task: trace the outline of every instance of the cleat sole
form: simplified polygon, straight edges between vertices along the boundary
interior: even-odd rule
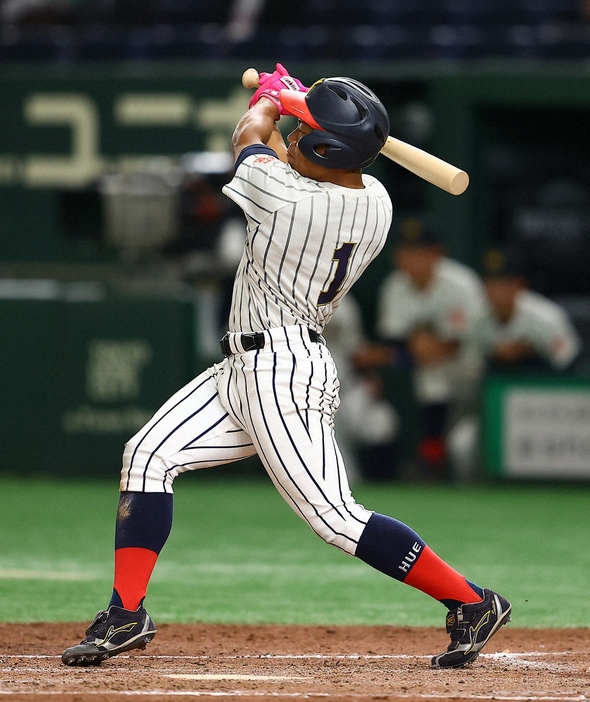
[[[82,651],[78,653],[74,651],[66,651],[62,656],[62,661],[65,665],[86,667],[89,666],[99,666],[106,660],[121,653],[136,649],[145,651],[146,645],[154,639],[155,631],[131,642],[109,651],[99,652],[95,653]]]
[[[86,637],[80,644],[67,648],[61,656],[62,663],[68,666],[100,666],[102,662],[116,655],[135,649],[144,650],[147,644],[152,641],[157,632],[153,621],[141,606],[134,611],[127,610],[113,605],[107,610],[102,610],[98,612],[95,618],[86,631]]]

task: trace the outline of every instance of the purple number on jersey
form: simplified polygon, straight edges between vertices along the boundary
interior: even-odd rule
[[[318,298],[318,306],[331,303],[341,288],[346,276],[350,259],[356,243],[344,243],[342,246],[334,250],[332,260],[337,261],[337,267],[333,278],[327,290],[321,292]]]

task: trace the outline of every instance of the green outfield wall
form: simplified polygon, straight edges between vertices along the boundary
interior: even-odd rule
[[[590,382],[588,378],[504,375],[492,375],[486,379],[483,397],[483,442],[486,470],[492,475],[516,479],[545,479],[588,480],[590,476],[590,439],[588,432],[590,417]]]
[[[35,474],[91,476],[116,476],[120,469],[123,445],[151,416],[168,397],[191,378],[199,364],[194,351],[195,305],[187,296],[127,297],[110,293],[101,286],[86,283],[62,284],[52,281],[37,281],[9,290],[7,285],[0,286],[0,363],[1,391],[0,414],[0,472],[21,476]]]

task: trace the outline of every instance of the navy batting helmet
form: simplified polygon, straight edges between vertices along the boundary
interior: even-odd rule
[[[372,163],[384,145],[388,135],[390,124],[388,115],[383,105],[375,94],[363,84],[353,79],[344,77],[324,78],[314,84],[307,93],[288,90],[282,90],[280,94],[281,103],[286,112],[300,119],[313,128],[313,132],[302,137],[298,143],[300,150],[310,161],[328,168],[356,169],[366,167]],[[325,147],[320,154],[318,146]]]

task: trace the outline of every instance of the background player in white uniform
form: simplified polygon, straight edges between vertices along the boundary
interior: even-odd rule
[[[539,293],[531,291],[528,287],[525,262],[520,252],[515,247],[491,248],[484,256],[482,270],[486,303],[481,315],[476,319],[470,330],[475,344],[487,363],[482,379],[490,372],[540,373],[544,374],[568,371],[577,359],[581,345],[580,338],[563,308]],[[455,463],[460,466],[464,474],[474,474],[481,461],[481,423],[479,414],[473,414],[465,418],[454,433],[452,447]]]
[[[264,79],[233,135],[236,175],[224,191],[242,207],[248,224],[244,254],[236,276],[229,331],[221,343],[226,360],[210,368],[174,395],[126,446],[116,527],[114,589],[108,608],[98,613],[82,642],[63,652],[62,661],[68,665],[97,665],[110,656],[147,644],[157,631],[143,604],[151,572],[172,525],[172,482],[183,471],[220,465],[257,453],[276,487],[296,513],[324,540],[440,600],[451,610],[446,623],[452,640],[448,650],[432,659],[435,667],[459,667],[475,659],[483,645],[509,617],[511,606],[503,597],[472,584],[434,554],[413,530],[395,519],[366,510],[352,498],[332,424],[339,401],[336,368],[320,333],[342,297],[383,246],[390,226],[392,207],[387,191],[373,177],[363,176],[361,169],[373,161],[386,140],[390,124],[384,106],[368,88],[348,78],[319,80],[307,93],[281,66]],[[298,127],[289,136],[287,150],[275,122],[282,113],[299,117]]]
[[[489,368],[504,371],[562,371],[570,368],[580,351],[580,339],[564,309],[544,296],[529,289],[524,266],[517,251],[509,248],[499,249],[488,250],[484,258],[483,272],[487,303],[486,312],[479,320],[473,331],[477,343],[488,361]]]
[[[411,216],[400,224],[394,259],[396,269],[384,279],[379,292],[377,323],[378,338],[389,342],[386,347],[368,351],[359,357],[359,361],[367,363],[373,360],[411,368],[420,417],[418,456],[421,473],[430,478],[447,477],[449,444],[453,428],[472,408],[481,371],[481,358],[470,338],[470,328],[483,311],[484,293],[480,278],[471,268],[446,256],[438,232],[429,223]]]

